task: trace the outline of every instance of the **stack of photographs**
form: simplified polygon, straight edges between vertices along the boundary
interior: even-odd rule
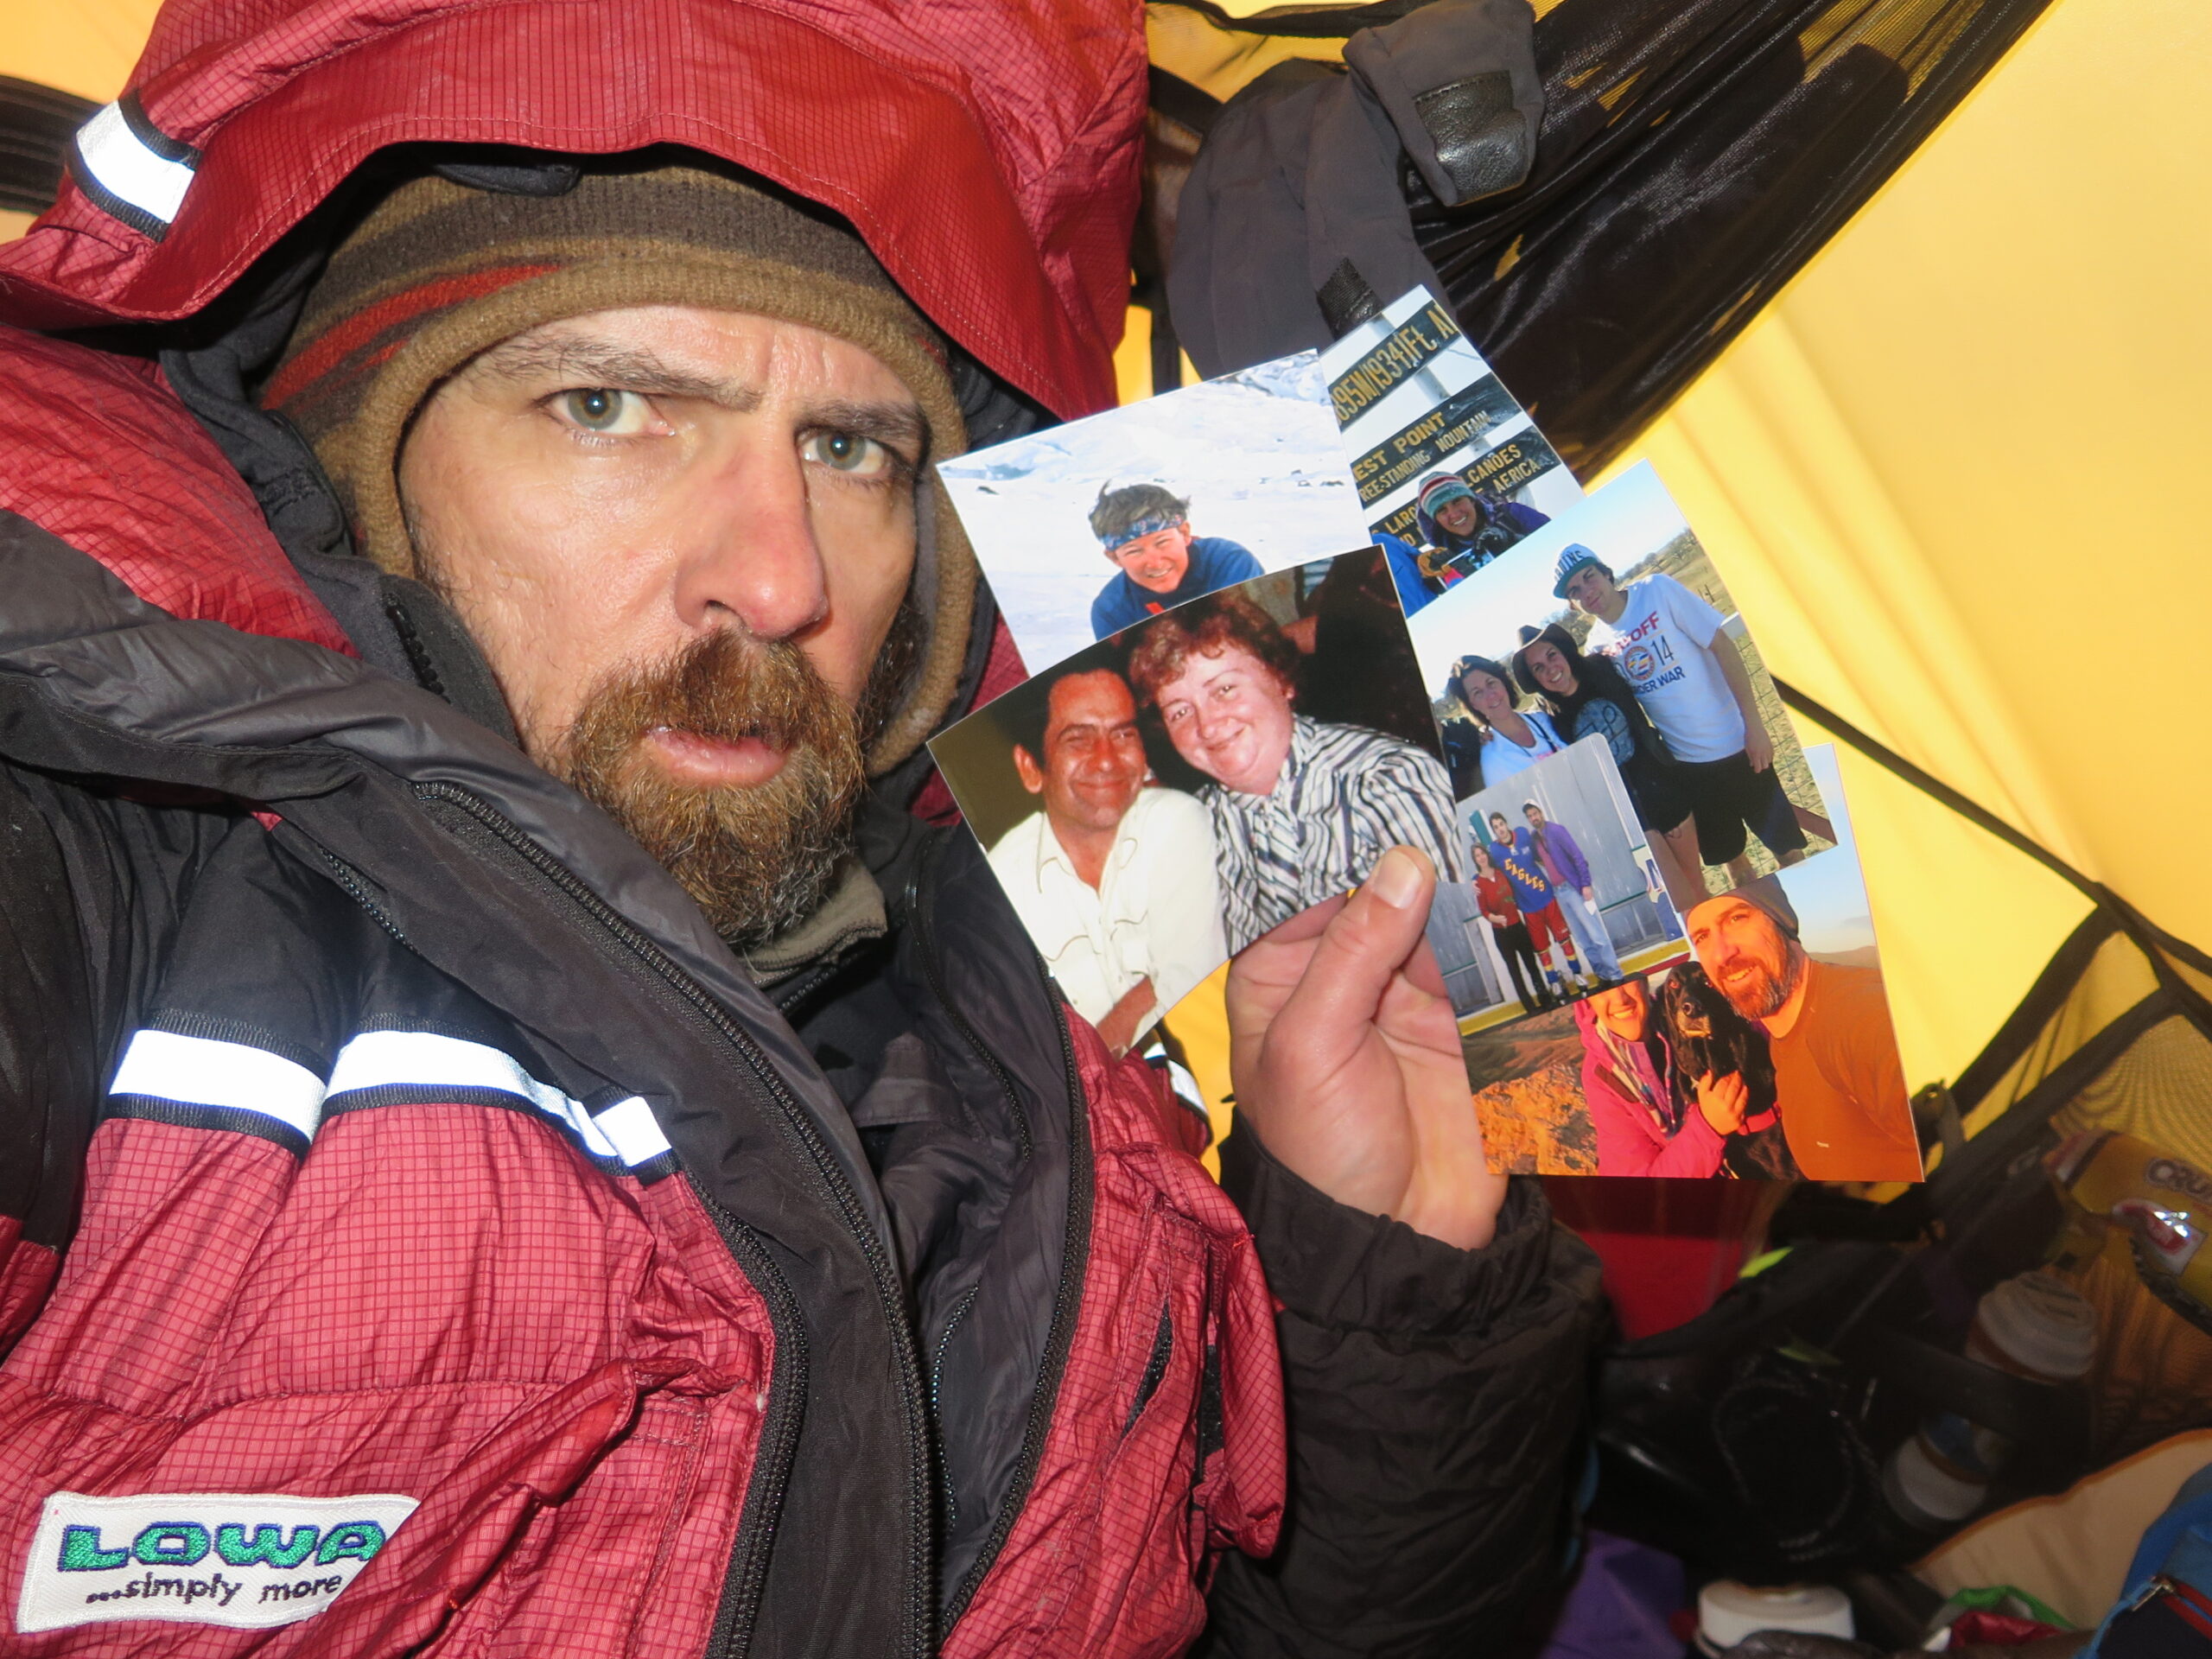
[[[1427,934],[1449,991],[1493,1168],[1527,1173],[1910,1181],[1922,1166],[1832,753],[1803,749],[1715,564],[1648,466],[1586,497],[1438,302],[1416,291],[1320,354],[1304,353],[969,455],[939,468],[1033,677],[937,737],[931,752],[995,873],[1071,1007],[1123,1052],[1234,953],[1305,908],[1355,887],[1393,844],[1423,850],[1440,876]]]

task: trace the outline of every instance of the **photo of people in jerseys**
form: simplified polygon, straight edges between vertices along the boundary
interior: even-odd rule
[[[1680,958],[1687,950],[1678,914],[1659,880],[1645,833],[1637,823],[1627,791],[1604,741],[1595,736],[1559,747],[1456,804],[1454,816],[1469,846],[1470,880],[1439,893],[1428,932],[1464,1036],[1566,1004]]]
[[[1863,887],[1829,748],[1808,751],[1808,764],[1837,810],[1835,849],[1700,900],[1684,917],[1689,957],[1656,972],[1635,972],[1573,1006],[1467,1038],[1465,1046],[1493,1167],[1521,1173],[1910,1182],[1921,1177],[1921,1160]]]
[[[1448,886],[1465,886],[1466,861],[1413,653],[1396,615],[1380,551],[1371,550],[1249,581],[1147,620],[1047,669],[933,740],[931,750],[1026,928],[1072,1004],[1123,1050],[1228,956],[1314,904],[1351,890],[1392,845],[1413,846],[1427,856]]]
[[[939,462],[937,471],[1026,665],[1034,671],[1175,605],[1265,573],[1282,571],[1371,544],[1315,353],[1308,351]]]
[[[1476,839],[1493,874],[1484,893],[1484,916],[1492,925],[1519,926],[1518,940],[1541,980],[1529,982],[1541,1007],[1557,1007],[1576,991],[1595,992],[1618,976],[1618,962],[1611,976],[1602,979],[1595,967],[1586,970],[1576,947],[1592,950],[1591,942],[1571,936],[1560,902],[1566,887],[1555,865],[1545,859],[1523,830],[1518,839],[1503,811],[1489,813],[1489,839]]]

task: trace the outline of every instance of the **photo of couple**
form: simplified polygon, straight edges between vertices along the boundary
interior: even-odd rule
[[[1088,645],[1202,595],[1256,576],[1370,545],[1316,355],[1309,351],[939,463],[938,470],[1025,662],[1033,667],[1055,663]]]
[[[1667,895],[1682,914],[1708,894],[1792,865],[1834,842],[1834,831],[1786,713],[1718,573],[1652,470],[1640,465],[1479,568],[1409,622],[1433,695],[1456,798],[1465,800],[1593,735],[1604,739]]]
[[[1465,880],[1449,783],[1382,553],[1371,550],[1250,580],[1141,622],[1044,671],[933,740],[931,750],[1024,925],[1071,1003],[1119,1051],[1131,1047],[1170,1007],[1234,952],[1306,907],[1354,887],[1391,845],[1421,849],[1450,881]]]
[[[1581,487],[1521,406],[1457,327],[1447,308],[1422,289],[1414,289],[1350,331],[1320,355],[1364,518],[1376,543],[1389,552],[1402,603],[1408,616],[1580,499]]]
[[[1701,899],[1683,918],[1690,958],[1657,973],[1635,973],[1571,1007],[1465,1040],[1492,1167],[1522,1173],[1878,1181],[1919,1179],[1922,1164],[1847,818],[1841,817],[1833,751],[1821,747],[1808,758],[1839,810],[1836,851]]]

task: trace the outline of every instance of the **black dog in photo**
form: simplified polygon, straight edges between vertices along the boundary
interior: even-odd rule
[[[1698,1078],[1740,1073],[1747,1090],[1746,1122],[1772,1112],[1777,1102],[1776,1079],[1765,1033],[1738,1013],[1693,960],[1673,968],[1657,989],[1656,1002],[1670,1039],[1670,1084],[1678,1100],[1694,1102]],[[1794,1179],[1799,1174],[1777,1118],[1764,1128],[1728,1136],[1724,1159],[1731,1173],[1746,1179]]]

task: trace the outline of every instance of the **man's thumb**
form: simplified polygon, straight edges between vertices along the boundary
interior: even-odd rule
[[[1403,964],[1422,935],[1435,879],[1428,859],[1417,850],[1401,846],[1385,851],[1362,887],[1329,923],[1303,976],[1282,1012],[1295,1020],[1313,1020],[1318,1029],[1332,1029],[1344,1021],[1370,1021],[1392,976]]]
[[[1384,905],[1400,912],[1413,906],[1433,881],[1433,872],[1426,856],[1410,848],[1396,846],[1385,852],[1363,887],[1362,893],[1372,894]]]

